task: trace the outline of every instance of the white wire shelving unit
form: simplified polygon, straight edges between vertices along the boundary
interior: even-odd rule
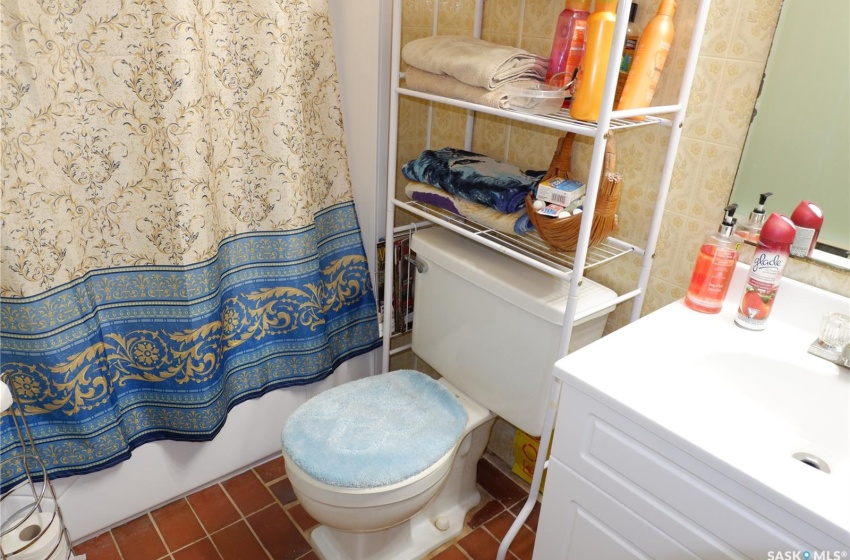
[[[426,221],[451,230],[490,248],[570,283],[558,353],[559,358],[567,354],[574,323],[588,313],[577,314],[579,286],[586,270],[630,253],[642,255],[642,262],[636,288],[616,297],[615,303],[634,300],[630,320],[639,319],[652,265],[694,75],[711,0],[699,0],[678,97],[676,104],[615,112],[612,107],[619,68],[619,57],[611,56],[606,73],[606,84],[598,122],[592,123],[572,119],[564,109],[553,115],[531,115],[511,110],[499,109],[412,90],[400,84],[402,0],[394,0],[393,14],[389,144],[387,194],[386,239],[392,239],[395,232],[395,210],[400,209]],[[396,199],[396,169],[398,134],[399,99],[403,96],[466,109],[468,114],[464,149],[470,150],[476,112],[593,138],[593,149],[588,175],[583,217],[576,252],[569,254],[553,252],[537,234],[518,236],[502,234],[450,213],[417,203]],[[641,247],[611,237],[598,246],[588,247],[606,141],[610,132],[622,131],[645,126],[660,126],[668,129],[669,137],[646,243]],[[509,547],[533,508],[548,461],[545,453],[539,453],[527,501],[501,543],[497,559],[504,560]],[[560,394],[560,383],[553,375],[552,384],[539,449],[548,449]],[[631,0],[618,0],[612,53],[620,52],[624,43]],[[382,372],[388,371],[390,354],[390,316],[384,314]],[[392,270],[390,266],[385,271],[384,307],[389,310],[392,300]],[[474,37],[480,38],[484,0],[475,0]],[[435,2],[433,34],[437,34],[436,21],[439,2]],[[429,108],[428,129],[430,135],[431,119]],[[644,120],[629,120],[644,115]]]

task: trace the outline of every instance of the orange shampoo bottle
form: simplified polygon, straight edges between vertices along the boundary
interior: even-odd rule
[[[616,0],[597,0],[594,11],[587,20],[587,39],[583,60],[581,64],[576,82],[575,92],[570,109],[570,113],[573,118],[586,121],[598,121],[605,83],[606,73],[610,55],[616,18]]]
[[[616,108],[620,110],[648,107],[655,93],[658,82],[672,44],[674,34],[673,17],[676,7],[676,0],[661,0],[657,13],[647,25],[637,44],[633,61],[618,104]],[[643,117],[634,117],[634,120],[643,120]]]

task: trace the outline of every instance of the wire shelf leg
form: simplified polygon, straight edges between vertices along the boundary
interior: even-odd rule
[[[561,390],[561,382],[553,376],[543,429],[530,490],[526,502],[501,542],[497,555],[497,560],[505,560],[509,548],[524,523],[532,511],[538,496],[544,471],[548,465],[547,454],[553,431]]]

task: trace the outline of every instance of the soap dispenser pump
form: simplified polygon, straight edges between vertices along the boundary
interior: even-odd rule
[[[738,225],[735,232],[745,240],[753,243],[757,243],[760,233],[766,218],[765,210],[764,206],[768,197],[772,196],[772,192],[760,193],[757,205],[750,214],[748,221],[742,224]]]
[[[731,204],[724,209],[724,217],[717,233],[707,236],[699,251],[689,287],[684,300],[686,306],[699,312],[713,314],[721,310],[739,254],[743,239],[734,233],[735,222],[734,215],[738,204]]]

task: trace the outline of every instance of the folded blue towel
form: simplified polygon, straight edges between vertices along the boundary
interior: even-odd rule
[[[507,234],[522,235],[534,229],[525,209],[509,214],[504,213],[492,208],[452,195],[445,191],[423,183],[411,182],[405,187],[405,193],[410,199],[443,209],[468,219],[485,227]]]
[[[490,157],[458,149],[446,147],[439,150],[424,150],[420,156],[404,165],[401,171],[408,179],[437,187],[451,194],[498,210],[510,214],[524,208],[524,200],[528,192],[545,176],[545,171],[525,171],[515,166]]]

